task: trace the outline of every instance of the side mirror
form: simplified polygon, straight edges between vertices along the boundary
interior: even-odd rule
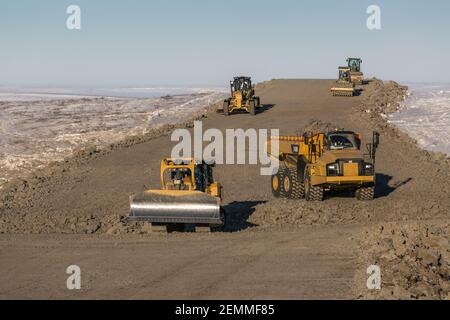
[[[305,144],[309,144],[309,141],[307,133],[305,132],[303,135],[303,139]]]
[[[378,147],[380,143],[380,134],[378,132],[374,132],[373,135],[373,143],[375,147]]]

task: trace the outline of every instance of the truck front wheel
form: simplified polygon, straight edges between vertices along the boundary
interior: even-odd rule
[[[375,196],[375,187],[373,186],[369,187],[363,187],[357,190],[356,192],[356,196],[357,200],[362,201],[369,201],[374,200]]]
[[[309,174],[307,173],[304,180],[305,186],[305,196],[307,201],[323,201],[324,199],[324,191],[323,187],[319,186],[314,186],[311,184],[311,180]]]
[[[230,102],[229,100],[225,100],[223,106],[223,112],[225,116],[229,116],[229,112]]]

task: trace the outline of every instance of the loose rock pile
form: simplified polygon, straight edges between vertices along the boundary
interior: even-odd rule
[[[368,228],[356,238],[363,254],[361,261],[361,266],[377,265],[381,267],[382,287],[380,291],[370,291],[363,287],[365,283],[364,276],[359,276],[359,298],[382,298],[387,299],[391,298],[402,299],[445,299],[450,300],[450,248],[449,244],[450,228],[450,223],[416,223],[401,224],[397,223],[388,223],[380,225],[376,228]]]

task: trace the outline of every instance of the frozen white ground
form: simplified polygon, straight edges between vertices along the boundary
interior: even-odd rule
[[[61,88],[51,87],[43,88],[21,87],[5,87],[0,87],[0,101],[26,101],[45,100],[70,99],[84,97],[104,97],[127,98],[156,98],[168,95],[186,95],[213,92],[228,92],[227,88],[202,88],[180,87],[166,87],[162,86],[156,87],[126,87],[104,88]]]
[[[144,134],[152,129],[168,124],[180,122],[190,117],[192,113],[204,109],[209,105],[224,98],[225,92],[214,90],[199,90],[195,93],[189,93],[159,98],[136,99],[124,98],[103,98],[72,96],[64,94],[22,93],[0,93],[0,186],[6,181],[16,177],[23,177],[31,171],[54,161],[60,161],[81,148],[94,145],[101,147],[122,140],[128,136]]]
[[[408,86],[410,87],[410,96],[405,102],[403,108],[398,112],[390,116],[389,120],[402,130],[408,133],[412,138],[416,139],[419,145],[423,148],[427,150],[444,153],[450,155],[450,84],[413,84]]]

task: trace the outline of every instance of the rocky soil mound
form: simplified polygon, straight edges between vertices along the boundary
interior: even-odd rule
[[[68,188],[68,179],[73,179],[75,183],[82,180],[82,174],[90,174],[86,164],[95,159],[106,155],[115,150],[126,148],[163,136],[168,135],[176,128],[189,128],[193,126],[194,121],[200,120],[206,117],[208,113],[216,111],[220,104],[211,104],[207,109],[193,113],[190,119],[175,125],[167,125],[150,131],[143,135],[130,136],[119,142],[101,148],[94,146],[85,148],[77,152],[63,161],[53,163],[44,168],[36,170],[24,178],[14,179],[2,185],[0,189],[0,234],[52,234],[56,233],[71,234],[82,234],[105,233],[109,230],[117,230],[121,226],[127,231],[135,228],[125,227],[123,222],[124,216],[111,215],[107,214],[99,216],[85,216],[81,211],[79,216],[69,215],[53,210],[41,210],[38,215],[29,213],[29,209],[35,207],[35,201],[42,201],[54,188]],[[77,177],[70,173],[77,170]]]
[[[367,275],[358,274],[356,281],[359,285],[359,298],[372,299],[376,298],[391,299],[443,299],[450,300],[450,248],[449,244],[450,230],[450,225],[448,221],[424,223],[417,222],[404,224],[394,223],[386,223],[365,230],[355,238],[360,246],[361,252],[360,265],[365,266],[376,265],[380,266],[382,283],[381,290],[375,290],[369,291],[361,285],[366,284]]]

